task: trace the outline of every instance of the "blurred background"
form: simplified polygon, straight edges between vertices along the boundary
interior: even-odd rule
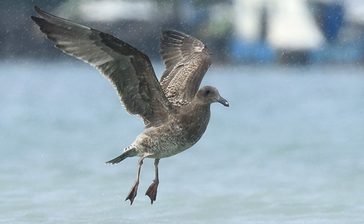
[[[163,29],[175,29],[190,33],[203,39],[212,50],[216,63],[240,63],[321,64],[340,64],[344,63],[359,64],[363,63],[364,47],[364,20],[362,16],[364,12],[364,4],[359,0],[293,0],[289,1],[275,0],[230,0],[226,1],[216,0],[209,1],[199,0],[194,1],[144,0],[104,0],[90,1],[44,0],[21,1],[3,0],[1,4],[0,43],[0,54],[2,58],[17,57],[27,58],[36,57],[56,58],[60,55],[48,45],[43,43],[46,41],[29,19],[33,13],[33,5],[38,5],[52,13],[111,33],[136,46],[150,55],[155,59],[159,59],[158,50],[159,33]]]
[[[76,0],[0,0],[0,223],[168,223],[298,224],[362,224],[364,219],[364,92],[363,57],[364,5],[362,0],[198,0],[194,1],[144,0]],[[34,5],[54,14],[107,32],[131,44],[151,57],[157,75],[163,74],[164,66],[158,53],[160,31],[164,29],[176,29],[201,39],[212,51],[213,63],[201,84],[216,86],[223,97],[229,100],[230,108],[213,104],[210,124],[202,139],[189,150],[160,162],[160,182],[157,200],[152,206],[144,193],[153,178],[153,160],[144,160],[138,196],[132,207],[124,200],[135,178],[137,158],[131,158],[116,166],[107,166],[103,163],[118,155],[143,129],[143,121],[126,113],[112,87],[94,68],[55,49],[29,18],[35,14]]]

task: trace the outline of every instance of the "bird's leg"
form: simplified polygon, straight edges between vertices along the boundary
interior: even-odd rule
[[[158,169],[159,159],[155,159],[154,163],[155,169],[155,179],[154,179],[152,184],[151,184],[146,192],[146,194],[151,199],[151,203],[152,205],[155,200],[156,202],[157,190],[159,182]]]
[[[136,180],[129,193],[126,199],[124,200],[130,200],[130,201],[131,206],[137,194],[138,187],[139,183],[141,168],[141,167],[143,163],[143,161],[145,157],[141,157],[138,162],[138,168]]]

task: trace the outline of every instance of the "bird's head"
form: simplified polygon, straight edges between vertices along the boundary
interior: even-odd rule
[[[227,107],[229,107],[229,104],[227,100],[220,96],[219,92],[215,87],[209,86],[203,86],[197,93],[197,98],[199,98],[202,102],[212,104],[210,103],[218,102]]]

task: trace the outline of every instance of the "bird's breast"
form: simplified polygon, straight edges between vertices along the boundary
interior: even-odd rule
[[[210,115],[209,111],[203,114],[201,113],[190,113],[180,114],[177,116],[171,117],[169,121],[162,125],[157,127],[152,127],[145,130],[138,138],[139,140],[137,144],[143,147],[142,151],[147,152],[153,156],[149,157],[160,158],[172,156],[185,150],[189,148],[195,144],[201,137],[205,131],[207,127],[209,121]]]
[[[205,131],[209,122],[210,116],[210,112],[209,108],[202,108],[205,110],[196,110],[183,114],[175,119],[175,125],[173,125],[174,129],[173,131],[175,132],[179,139],[183,139],[184,146],[189,147],[190,147],[196,143],[201,137]]]

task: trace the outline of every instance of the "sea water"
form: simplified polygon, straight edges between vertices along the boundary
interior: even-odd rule
[[[209,84],[217,87],[223,97],[229,100],[230,108],[217,104],[212,105],[212,116],[208,129],[200,141],[190,149],[176,156],[160,160],[160,183],[156,202],[152,206],[145,192],[154,177],[153,160],[146,159],[143,166],[138,195],[133,205],[124,201],[135,179],[137,158],[129,158],[116,166],[103,163],[117,156],[143,130],[143,123],[138,117],[129,115],[119,103],[119,98],[110,83],[89,66],[80,62],[1,62],[0,72],[0,223],[167,223],[193,223],[303,224],[364,223],[364,76],[362,67],[325,66],[321,67],[231,66],[211,66],[202,84]],[[158,63],[155,69],[159,75],[164,67]]]

